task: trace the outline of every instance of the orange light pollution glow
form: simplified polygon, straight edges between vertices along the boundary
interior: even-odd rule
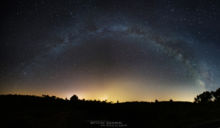
[[[67,84],[62,87],[69,87],[65,89],[61,87],[57,89],[50,88],[44,89],[46,88],[43,88],[36,90],[29,88],[21,89],[7,90],[5,94],[16,94],[35,95],[42,96],[40,95],[45,94],[54,95],[63,98],[68,98],[68,99],[74,94],[78,95],[80,99],[93,100],[99,100],[103,101],[105,100],[114,102],[121,101],[119,102],[134,101],[145,101],[152,102],[156,100],[156,99],[160,101],[167,101],[171,99],[177,101],[193,101],[194,97],[199,93],[205,90],[204,86],[202,84],[201,86],[201,81],[198,81],[196,86],[175,86],[171,88],[169,87],[171,86],[162,85],[164,86],[159,85],[159,83],[155,82],[149,82],[137,80],[127,79],[116,79],[112,80],[111,78],[111,80],[99,82],[92,80],[88,81],[71,83]],[[76,86],[82,88],[74,88],[75,84],[79,84]],[[147,82],[147,87],[146,85]]]

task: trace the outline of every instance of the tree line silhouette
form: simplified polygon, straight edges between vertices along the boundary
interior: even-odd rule
[[[119,102],[113,103],[109,101],[90,100],[80,99],[77,95],[73,95],[70,99],[65,99],[54,96],[44,95],[40,96],[20,95],[0,95],[0,100],[2,109],[0,109],[3,124],[7,127],[33,127],[31,128],[48,127],[59,128],[61,127],[66,128],[73,127],[80,128],[89,127],[93,128],[98,126],[90,124],[89,120],[101,120],[120,121],[128,125],[130,128],[143,127],[162,128],[160,127],[179,128],[204,128],[199,125],[216,125],[216,123],[220,123],[219,119],[220,119],[220,88],[215,91],[206,91],[196,96],[194,103],[190,102],[180,102],[171,100],[167,101],[161,101],[155,100],[155,102],[142,102],[138,101],[128,102]],[[202,123],[207,121],[207,124]],[[218,122],[211,122],[217,120]]]
[[[55,96],[43,95],[39,97],[40,96],[20,95],[14,95],[8,94],[10,95],[0,95],[0,97],[1,101],[13,103],[22,101],[35,102],[35,103],[40,102],[45,103],[49,102],[60,103],[70,103],[81,102],[79,103],[86,102],[103,103],[113,103],[113,102],[105,100],[104,101],[96,100],[91,100],[79,99],[79,97],[78,96],[74,94],[74,95],[69,98],[71,99],[64,98],[66,99],[60,98]],[[194,99],[194,103],[200,103],[204,104],[209,103],[220,103],[220,88],[219,88],[215,91],[208,91],[202,92],[202,93],[197,95]],[[174,102],[171,98],[168,102],[172,103],[173,102]],[[156,103],[161,102],[156,99],[155,102]],[[119,103],[119,101],[115,102],[118,103]],[[135,102],[139,102],[137,101],[132,101]]]
[[[194,98],[194,103],[212,103],[210,102],[216,103],[220,103],[220,88],[219,88],[215,91],[206,91],[198,95]],[[70,99],[70,101],[75,102],[75,101],[79,101],[80,100],[77,95],[73,95]],[[156,99],[155,102],[156,103],[160,102]],[[170,99],[169,103],[170,101],[172,104],[173,100],[171,99]],[[93,101],[97,102],[96,100]],[[105,101],[104,101],[102,102],[107,102]],[[119,103],[119,101],[116,102]]]
[[[215,91],[213,91],[209,92],[211,91],[206,91],[196,96],[194,100],[195,103],[209,103],[213,102],[216,103],[220,103],[220,88],[219,88]]]

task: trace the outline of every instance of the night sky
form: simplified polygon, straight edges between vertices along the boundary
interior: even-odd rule
[[[182,101],[192,101],[196,95],[206,90],[214,90],[220,87],[220,5],[220,0],[19,0],[15,1],[11,0],[5,0],[5,3],[1,2],[1,19],[0,24],[1,28],[0,49],[0,94],[19,94],[38,95],[47,94],[65,98],[77,94],[79,98],[115,101],[143,101],[166,100],[170,99]]]

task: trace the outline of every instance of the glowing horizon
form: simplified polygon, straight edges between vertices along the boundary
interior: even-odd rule
[[[206,90],[205,89],[200,87],[201,88],[199,91],[197,87],[193,89],[192,87],[194,86],[189,86],[186,88],[180,87],[182,86],[176,87],[174,87],[170,88],[169,86],[149,85],[145,87],[144,88],[142,84],[146,84],[144,83],[139,83],[139,88],[137,85],[137,81],[135,84],[134,82],[112,81],[107,84],[106,82],[103,87],[100,87],[100,85],[97,85],[97,82],[91,84],[91,80],[87,86],[85,82],[81,89],[70,89],[72,88],[62,90],[62,89],[58,90],[50,89],[47,90],[43,89],[37,90],[39,91],[32,89],[23,89],[8,90],[3,93],[1,91],[1,94],[15,94],[34,95],[41,96],[45,94],[48,95],[53,95],[64,99],[67,98],[69,99],[73,94],[77,95],[80,99],[93,100],[98,100],[103,101],[105,100],[114,102],[121,101],[119,102],[136,101],[142,101],[153,102],[156,100],[163,101],[167,101],[171,99],[174,101],[188,101],[192,102],[193,101],[195,96],[200,93]],[[196,85],[200,86],[200,84]]]

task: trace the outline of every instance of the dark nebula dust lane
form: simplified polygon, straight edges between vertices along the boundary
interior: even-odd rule
[[[220,61],[219,57],[220,51],[219,39],[220,25],[219,27],[220,3],[216,0],[211,1],[207,0],[186,1],[182,0],[177,2],[173,0],[157,1],[152,0],[148,1],[124,1],[120,0],[116,1],[107,0],[107,1],[96,0],[86,1],[68,0],[64,1],[36,0],[23,0],[14,2],[7,2],[3,4],[1,16],[4,20],[1,21],[1,42],[0,89],[0,94],[33,94],[37,95],[46,94],[54,95],[62,97],[69,97],[73,94],[77,94],[80,98],[116,101],[148,100],[149,101],[157,99],[161,100],[165,100],[169,99],[191,101],[199,93],[206,90],[214,90],[220,86],[220,82],[219,78],[220,74]]]

